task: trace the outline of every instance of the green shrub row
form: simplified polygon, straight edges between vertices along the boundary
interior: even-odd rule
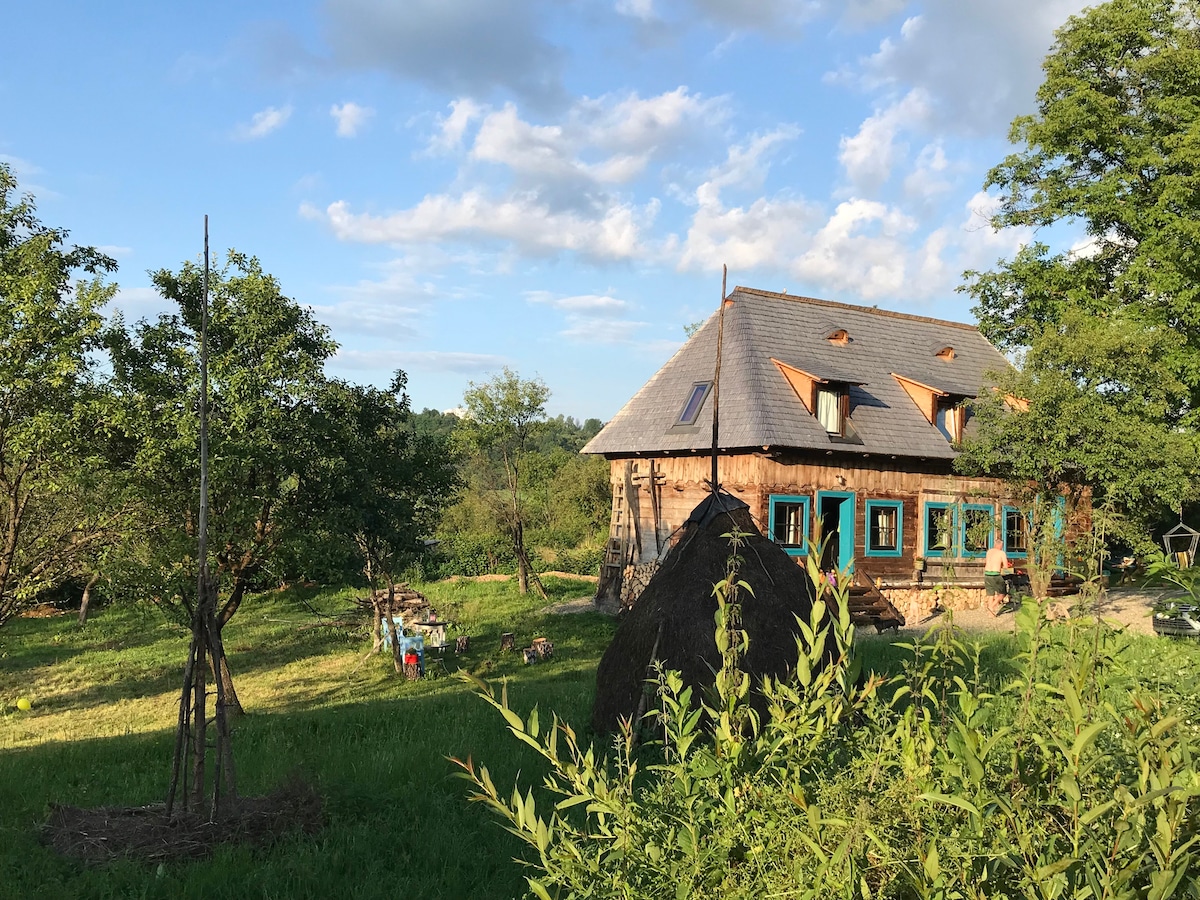
[[[434,581],[453,576],[476,576],[490,574],[514,574],[517,570],[516,560],[511,541],[501,535],[454,534],[442,536],[433,551],[425,555],[406,575],[410,580]],[[554,570],[583,575],[597,575],[603,555],[603,549],[567,547],[560,548],[540,542],[536,533],[531,533],[529,543],[531,564],[537,572]]]

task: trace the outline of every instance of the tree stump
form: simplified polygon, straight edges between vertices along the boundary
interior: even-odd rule
[[[515,634],[510,632],[501,634],[500,651],[515,651],[516,647]]]

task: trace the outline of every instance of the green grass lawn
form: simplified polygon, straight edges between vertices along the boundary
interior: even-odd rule
[[[391,897],[504,898],[524,895],[523,868],[512,861],[522,849],[485,810],[466,801],[466,788],[446,756],[484,760],[500,785],[537,783],[540,761],[507,733],[500,718],[456,678],[438,677],[410,683],[394,675],[389,656],[364,657],[370,645],[363,630],[301,627],[318,621],[304,603],[325,614],[346,613],[349,591],[294,589],[249,599],[225,633],[239,694],[249,713],[235,728],[235,751],[241,792],[263,795],[295,772],[312,782],[326,801],[327,827],[315,836],[294,835],[269,850],[227,847],[205,862],[168,864],[161,870],[133,862],[87,867],[58,857],[40,845],[36,832],[51,804],[132,806],[160,802],[165,795],[187,632],[152,607],[118,606],[100,610],[82,630],[72,617],[17,620],[0,629],[0,898],[132,897],[161,898],[358,898]],[[513,583],[459,581],[417,586],[471,643],[471,652],[450,662],[490,679],[507,677],[515,708],[553,710],[579,727],[589,720],[596,665],[615,628],[614,621],[594,613],[548,616],[537,598],[520,598]],[[1134,638],[1132,652],[1184,696],[1197,685],[1199,668],[1193,646]],[[555,658],[536,666],[523,666],[518,654],[497,652],[503,631],[514,631],[521,647],[540,634],[555,642]],[[868,667],[896,671],[904,654],[885,638],[862,641]],[[554,602],[587,595],[592,587],[584,582],[546,578]],[[989,637],[988,654],[1003,658],[1006,638]],[[23,696],[33,703],[28,713],[14,705]]]
[[[161,801],[166,789],[181,672],[188,634],[152,608],[115,607],[99,611],[82,630],[72,617],[14,620],[0,632],[0,873],[0,897],[314,897],[508,897],[522,894],[521,869],[511,861],[520,848],[482,809],[470,804],[447,756],[486,758],[501,778],[534,771],[537,760],[509,738],[499,718],[457,679],[443,677],[408,683],[394,674],[389,656],[363,657],[370,645],[363,634],[333,628],[298,629],[316,620],[299,599],[326,613],[345,612],[347,592],[295,590],[252,598],[225,631],[239,694],[249,713],[236,727],[235,748],[241,793],[262,795],[295,771],[312,781],[326,800],[328,826],[316,837],[297,836],[268,851],[222,850],[209,862],[167,865],[163,873],[134,862],[88,868],[59,858],[39,845],[35,827],[46,818],[49,804],[131,806]],[[542,601],[520,598],[511,582],[450,582],[420,586],[442,615],[472,637],[471,651],[453,662],[488,678],[508,677],[515,696],[583,723],[590,710],[596,665],[615,624],[599,614],[547,615],[536,612]],[[539,634],[555,642],[554,659],[526,667],[516,654],[497,652],[502,631],[515,631],[520,647]],[[545,579],[554,601],[586,595],[591,586],[581,581]],[[15,708],[20,696],[33,702],[29,713]]]

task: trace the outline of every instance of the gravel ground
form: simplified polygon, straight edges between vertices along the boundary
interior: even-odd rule
[[[1161,600],[1172,599],[1184,596],[1181,592],[1173,590],[1142,589],[1129,587],[1107,589],[1103,594],[1095,610],[1102,619],[1118,625],[1134,633],[1153,634],[1151,616],[1155,604]],[[954,623],[966,631],[987,632],[1014,632],[1014,615],[1010,612],[994,617],[984,609],[954,610]],[[922,633],[935,623],[935,618],[900,629],[902,635],[915,636]],[[1068,609],[1076,598],[1066,597],[1060,601],[1063,607]]]
[[[1151,615],[1156,602],[1185,596],[1177,590],[1145,589],[1122,587],[1104,591],[1096,610],[1102,618],[1134,633],[1153,634]],[[1014,632],[1014,618],[1011,611],[995,617],[983,609],[954,610],[954,623],[965,630],[981,632]],[[596,610],[591,597],[581,597],[549,607],[544,612],[566,614]],[[936,617],[900,629],[899,634],[912,637],[923,633],[936,622]],[[1067,597],[1059,602],[1068,609],[1075,598]],[[863,634],[869,633],[869,629],[862,629]]]

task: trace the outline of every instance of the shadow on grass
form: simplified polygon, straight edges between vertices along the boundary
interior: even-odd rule
[[[481,807],[467,803],[465,786],[447,756],[486,762],[500,783],[536,784],[542,772],[537,755],[509,735],[500,716],[456,681],[433,693],[250,717],[237,725],[234,741],[241,791],[249,796],[265,793],[295,771],[312,782],[326,801],[327,828],[311,839],[297,835],[268,850],[222,849],[213,860],[169,865],[161,876],[141,865],[123,862],[88,869],[59,858],[37,842],[36,829],[51,802],[78,806],[141,805],[162,800],[169,771],[172,735],[168,732],[53,744],[6,752],[0,780],[0,865],[7,874],[0,896],[29,897],[141,896],[160,897],[242,897],[251,883],[263,897],[391,897],[398,889],[429,897],[509,897],[523,892],[520,868],[511,861],[522,849]],[[537,702],[544,711],[557,710],[574,723],[586,722],[594,673],[582,668],[570,673],[532,666],[510,693],[514,707],[524,711]]]

